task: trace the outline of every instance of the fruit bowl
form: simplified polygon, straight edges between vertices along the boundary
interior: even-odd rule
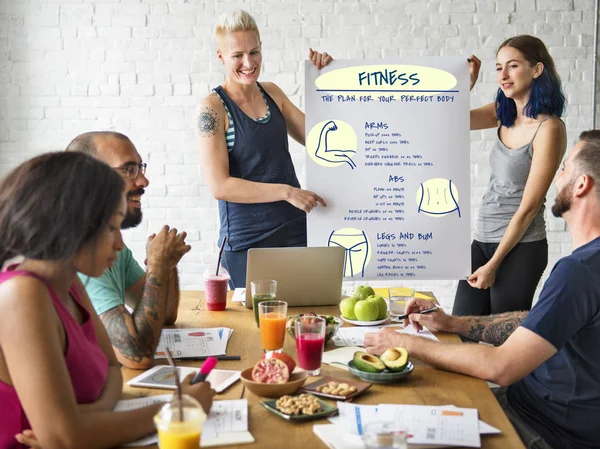
[[[336,317],[328,315],[318,315],[326,319],[327,322],[325,334],[325,345],[331,340],[336,333],[339,328],[342,324],[342,320]],[[288,317],[286,328],[289,335],[295,340],[295,328],[294,323],[295,319],[301,316],[308,315],[317,315],[315,314],[298,314],[300,315],[292,316]]]
[[[286,383],[278,384],[259,383],[252,380],[252,372],[253,368],[251,367],[241,372],[241,379],[245,386],[253,393],[258,396],[277,398],[281,396],[295,393],[298,389],[302,387],[308,377],[308,373],[304,371],[300,372],[292,373],[289,379]]]

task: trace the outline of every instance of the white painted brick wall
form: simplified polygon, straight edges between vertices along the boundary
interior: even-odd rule
[[[471,96],[474,108],[492,100],[496,88],[494,64],[496,46],[505,38],[520,33],[534,33],[545,41],[556,60],[569,102],[566,118],[570,146],[581,131],[591,127],[591,95],[594,0],[442,0],[431,2],[404,0],[320,1],[312,0],[179,1],[148,0],[0,0],[0,176],[24,160],[45,151],[63,149],[78,132],[109,128],[129,135],[148,164],[151,183],[144,200],[145,219],[139,227],[126,233],[126,239],[139,260],[143,260],[146,236],[165,223],[187,230],[193,248],[180,265],[182,288],[201,289],[200,276],[208,264],[215,261],[218,220],[216,201],[211,197],[202,174],[193,132],[194,110],[199,98],[224,79],[211,35],[212,24],[219,13],[239,6],[254,14],[261,29],[264,53],[263,79],[277,82],[300,108],[304,103],[303,63],[310,47],[325,50],[339,58],[372,58],[427,55],[469,55],[474,52],[484,61],[481,77]],[[471,132],[473,214],[477,211],[489,174],[487,157],[494,131]],[[570,251],[570,240],[563,221],[548,217],[550,265]],[[451,309],[456,283],[452,281],[410,283],[415,287],[435,291],[445,306]],[[303,148],[291,142],[292,157],[302,181],[305,177]],[[547,202],[552,203],[555,194],[553,188]]]

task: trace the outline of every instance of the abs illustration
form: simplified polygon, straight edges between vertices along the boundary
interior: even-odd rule
[[[306,148],[312,160],[320,165],[328,167],[335,167],[343,165],[348,165],[353,171],[356,167],[356,163],[352,159],[356,153],[357,143],[356,134],[350,125],[340,120],[327,120],[314,125],[308,134],[306,142]]]
[[[354,228],[345,228],[332,231],[327,242],[327,246],[339,246],[345,248],[344,273],[345,277],[365,277],[365,268],[368,264],[371,257],[370,244],[365,232]]]
[[[461,213],[459,204],[458,191],[455,185],[451,180],[443,178],[432,178],[420,184],[416,197],[416,201],[418,205],[418,212],[433,217],[442,217],[454,212],[457,212],[459,218],[461,217]]]

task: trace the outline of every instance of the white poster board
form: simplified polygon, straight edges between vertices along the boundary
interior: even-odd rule
[[[345,276],[347,280],[432,279],[460,279],[470,274],[470,179],[469,120],[469,74],[467,60],[462,57],[423,57],[407,59],[363,60],[335,60],[320,72],[306,61],[306,125],[307,187],[324,198],[329,206],[315,208],[308,216],[308,246],[341,246],[346,249]]]

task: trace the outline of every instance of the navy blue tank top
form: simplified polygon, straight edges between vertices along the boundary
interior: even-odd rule
[[[285,184],[300,188],[289,151],[287,129],[283,116],[275,102],[262,87],[257,83],[263,93],[271,113],[270,119],[262,124],[247,116],[225,92],[221,86],[213,89],[227,107],[235,124],[235,142],[229,154],[229,176],[255,182]],[[269,246],[286,246],[306,244],[306,213],[285,201],[245,204],[219,200],[220,225],[219,246],[227,235],[226,250],[237,251],[259,246],[266,241]]]

